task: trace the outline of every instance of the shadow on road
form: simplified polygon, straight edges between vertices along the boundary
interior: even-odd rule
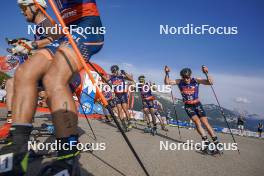
[[[99,160],[114,170],[123,176],[127,176],[125,174],[110,164],[98,156],[93,153],[90,154],[95,157],[95,158]]]
[[[155,135],[165,139],[170,140],[177,143],[185,143],[185,142],[180,140],[174,139],[165,135],[159,133]],[[117,128],[117,126],[115,124],[102,122],[103,123],[112,127]],[[144,133],[144,129],[139,128],[134,126],[133,129],[139,130],[140,131]],[[139,125],[143,126],[144,125],[138,124],[135,125]]]

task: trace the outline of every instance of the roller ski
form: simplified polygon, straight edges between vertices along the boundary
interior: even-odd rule
[[[64,176],[79,176],[81,175],[80,170],[78,159],[79,157],[77,156],[75,156],[69,159],[59,159],[55,161],[49,165],[45,167],[39,172],[37,176],[49,176],[53,175]],[[64,157],[67,158],[67,156]]]
[[[151,126],[148,126],[144,128],[144,133],[151,133],[152,129]]]
[[[157,127],[155,125],[151,130],[151,135],[155,136],[156,134],[157,136]]]
[[[133,128],[132,122],[129,120],[127,126],[128,131],[131,131]]]
[[[129,130],[127,125],[124,120],[121,120],[122,130],[123,128],[124,132],[128,132]]]
[[[213,155],[217,155],[217,154],[221,155],[225,154],[223,152],[223,146],[218,144],[220,143],[218,142],[214,142],[213,144],[215,145],[215,149],[214,150],[210,150],[210,154]]]
[[[161,128],[163,131],[168,132],[169,131],[168,128],[167,129],[165,125],[162,125]]]

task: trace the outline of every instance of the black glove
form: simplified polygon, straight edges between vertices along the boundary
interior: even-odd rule
[[[127,73],[123,70],[120,70],[121,74],[125,75]]]

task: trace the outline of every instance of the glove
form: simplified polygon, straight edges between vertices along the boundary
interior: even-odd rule
[[[127,73],[123,70],[120,70],[121,74],[125,75]]]
[[[28,41],[22,40],[18,40],[17,42],[12,44],[13,48],[9,48],[6,50],[12,54],[17,55],[27,54],[31,54],[31,51],[37,49],[37,43],[34,41]]]
[[[208,71],[208,69],[209,68],[204,65],[202,65],[202,71],[204,74],[208,74],[209,69]]]
[[[170,70],[171,69],[167,66],[165,66],[164,70],[167,76],[169,74]]]
[[[31,40],[24,38],[10,39],[6,38],[5,41],[6,39],[7,44],[15,47],[16,46],[17,46],[20,41],[22,41],[26,42]]]

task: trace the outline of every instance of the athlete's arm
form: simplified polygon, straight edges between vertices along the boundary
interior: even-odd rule
[[[178,85],[180,81],[180,79],[173,80],[169,79],[167,75],[165,75],[164,83],[167,85]]]
[[[126,80],[134,82],[133,77],[127,73],[125,72],[121,73],[123,74]]]
[[[40,40],[35,41],[37,46],[37,48],[42,48],[51,43],[52,43],[53,39],[51,37],[47,37],[47,38]]]
[[[164,84],[167,85],[175,85],[179,84],[180,80],[181,79],[171,80],[169,77],[170,68],[167,66],[166,65],[164,69],[165,73]]]
[[[110,80],[110,76],[108,76],[104,75],[103,77],[103,81],[104,80],[107,82],[111,81]]]
[[[158,100],[158,104],[160,111],[162,111],[163,113],[164,110],[163,106]]]
[[[208,79],[196,78],[196,80],[199,84],[208,85],[213,85],[213,80],[210,75],[209,77],[208,75]]]

